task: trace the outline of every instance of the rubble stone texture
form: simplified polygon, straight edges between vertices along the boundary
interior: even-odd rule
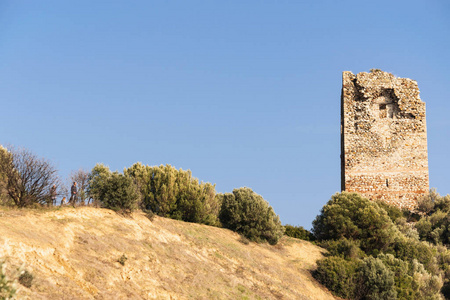
[[[355,75],[348,71],[343,72],[343,82],[341,100],[341,185],[342,191],[356,192],[372,200],[381,200],[401,208],[414,209],[417,204],[417,198],[429,191],[429,183],[425,103],[420,99],[418,86],[416,81],[405,78],[397,78],[393,74],[374,69],[370,73],[362,72]]]

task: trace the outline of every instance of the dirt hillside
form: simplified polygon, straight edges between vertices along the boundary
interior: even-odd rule
[[[228,230],[156,217],[150,220],[141,212],[126,217],[105,209],[84,207],[49,210],[0,210],[0,258],[6,258],[9,273],[24,263],[26,269],[34,275],[32,288],[20,286],[18,299],[307,299],[334,299],[332,295],[311,277],[310,272],[315,266],[315,261],[322,256],[322,249],[307,242],[285,237],[277,246],[241,243],[239,235]],[[124,265],[118,262],[122,256]]]

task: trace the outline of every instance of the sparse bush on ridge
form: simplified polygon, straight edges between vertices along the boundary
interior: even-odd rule
[[[126,255],[124,253],[117,261],[118,261],[123,267],[128,259]]]
[[[137,189],[132,179],[132,178],[117,172],[110,172],[108,167],[98,164],[93,169],[89,181],[89,188],[88,186],[89,195],[94,199],[100,202],[103,207],[118,211],[130,212],[137,208],[137,202],[139,197]]]
[[[234,189],[232,193],[228,193],[218,196],[222,204],[219,216],[221,222],[223,226],[239,233],[251,240],[258,242],[265,241],[275,245],[282,236],[284,232],[284,227],[282,226],[278,216],[274,212],[271,206],[262,197],[251,190],[250,188],[244,187],[245,188]]]
[[[142,198],[141,207],[146,210],[151,210],[156,214],[162,216],[185,221],[217,226],[220,225],[217,217],[220,204],[215,196],[215,184],[199,182],[198,178],[194,178],[189,170],[177,169],[170,165],[152,166],[145,166],[140,163],[137,163],[129,168],[124,170],[124,173],[132,178],[138,187]]]
[[[26,270],[24,270],[20,275],[18,279],[19,283],[24,286],[28,288],[31,288],[34,277],[31,273]]]
[[[305,229],[301,226],[293,226],[288,224],[284,226],[285,230],[285,235],[299,239],[305,240],[308,241],[313,241],[315,238],[313,234],[309,231]]]

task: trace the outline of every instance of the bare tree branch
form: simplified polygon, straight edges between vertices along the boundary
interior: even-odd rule
[[[60,189],[61,187],[61,182],[58,176],[57,171],[53,165],[48,160],[38,157],[27,149],[10,147],[7,151],[0,151],[0,172],[6,181],[6,190],[9,196],[18,207],[24,207],[35,203],[42,204],[49,204],[51,201],[50,190],[53,185]]]

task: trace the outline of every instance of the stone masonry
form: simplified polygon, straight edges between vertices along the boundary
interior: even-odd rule
[[[356,192],[369,199],[383,201],[401,208],[414,209],[420,196],[428,192],[429,185],[425,104],[420,98],[418,86],[416,81],[405,78],[398,78],[389,73],[374,69],[370,73],[362,72],[355,75],[348,71],[343,72],[343,80],[341,100],[341,187],[343,191]]]

